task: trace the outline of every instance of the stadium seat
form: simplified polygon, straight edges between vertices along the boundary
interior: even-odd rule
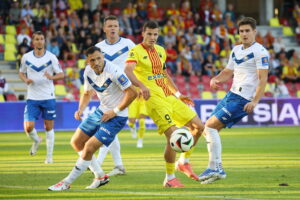
[[[13,45],[17,44],[17,41],[15,36],[13,35],[6,34],[5,37],[5,43],[8,44],[15,44]]]
[[[4,51],[4,45],[0,44],[0,53],[3,53]]]
[[[205,26],[205,31],[206,35],[211,36],[212,32],[211,27],[209,26]]]
[[[6,96],[6,100],[9,101],[17,101],[17,98],[15,94],[7,94]]]
[[[62,85],[58,84],[60,85],[55,85],[55,94],[58,96],[65,96],[67,94],[66,89],[64,85]]]
[[[298,90],[297,93],[297,97],[299,97],[300,99],[300,90]]]
[[[291,27],[287,26],[284,26],[282,32],[283,30],[283,35],[286,36],[294,36],[294,33]]]
[[[201,93],[202,99],[213,99],[213,95],[212,92],[208,91],[204,91]]]
[[[16,57],[14,52],[9,51],[5,51],[4,54],[4,60],[7,61],[16,61]]]
[[[199,82],[200,84],[199,77],[195,75],[191,75],[189,79],[190,79],[190,84],[194,86],[198,86]]]
[[[4,44],[5,42],[4,36],[1,34],[0,35],[0,44]]]
[[[78,62],[78,68],[80,69],[84,69],[86,65],[86,60],[84,59],[79,59]]]
[[[81,84],[80,88],[79,92],[80,90],[80,95],[82,95],[84,91],[84,86],[82,85]]]
[[[4,53],[2,52],[0,52],[0,60],[4,60]]]
[[[185,84],[185,80],[184,76],[180,75],[176,75],[176,85],[184,85]]]
[[[16,53],[17,53],[17,50],[15,45],[14,44],[6,43],[5,46],[5,51]]]
[[[295,86],[296,90],[300,91],[300,83],[296,83]]]
[[[15,35],[17,34],[16,29],[17,28],[13,25],[6,25],[5,30],[6,34]]]
[[[0,95],[0,102],[5,102],[5,99],[3,95],[1,93]]]
[[[221,90],[216,92],[217,99],[223,99],[226,95],[226,91],[223,91]]]
[[[281,26],[279,22],[279,20],[276,16],[275,18],[271,18],[269,22],[270,26],[273,27],[280,27]]]

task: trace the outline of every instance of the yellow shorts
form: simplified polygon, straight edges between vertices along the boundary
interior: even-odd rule
[[[147,115],[145,103],[145,100],[142,98],[136,98],[129,106],[128,113],[128,117],[131,118],[139,118],[140,115]]]
[[[146,101],[146,107],[148,115],[151,117],[154,122],[158,127],[158,132],[159,134],[163,134],[168,128],[174,125],[181,127],[188,123],[191,120],[197,115],[190,107],[180,100],[173,96],[164,97],[164,98],[160,97],[152,96]]]

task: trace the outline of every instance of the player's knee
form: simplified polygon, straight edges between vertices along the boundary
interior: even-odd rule
[[[70,142],[71,145],[75,151],[81,151],[83,149],[84,145],[85,144],[83,144],[74,138],[72,138]]]
[[[25,128],[25,132],[28,133],[32,132],[32,131],[34,128],[34,126],[32,125],[26,125]]]

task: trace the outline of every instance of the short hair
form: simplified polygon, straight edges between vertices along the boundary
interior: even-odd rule
[[[118,21],[117,17],[113,15],[108,15],[110,16],[105,17],[104,22],[105,25],[106,21],[110,20],[114,20]]]
[[[238,23],[238,27],[242,26],[243,25],[250,25],[254,31],[256,28],[256,24],[257,24],[255,19],[251,17],[245,17],[241,19]]]
[[[100,48],[99,48],[95,46],[92,46],[88,48],[86,52],[86,56],[87,56],[94,53],[94,52],[99,51],[101,53],[102,53]]]
[[[144,24],[143,29],[144,32],[146,29],[147,28],[152,29],[159,28],[159,26],[157,22],[152,20],[148,21]]]
[[[37,31],[32,34],[32,38],[33,40],[35,35],[40,35],[44,36],[44,40],[45,38],[45,37],[44,33],[40,31]]]

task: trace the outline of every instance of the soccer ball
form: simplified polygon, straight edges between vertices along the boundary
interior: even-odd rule
[[[173,150],[177,152],[184,152],[189,151],[192,147],[194,143],[194,139],[192,135],[188,130],[181,128],[178,129],[172,133],[170,140],[170,144]]]

